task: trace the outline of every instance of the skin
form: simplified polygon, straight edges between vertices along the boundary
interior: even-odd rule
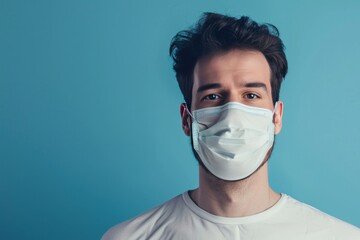
[[[192,110],[223,105],[228,102],[239,102],[251,106],[264,108],[274,110],[274,105],[272,99],[270,80],[271,76],[271,71],[266,59],[262,53],[257,51],[243,50],[232,50],[230,51],[203,58],[198,61],[194,68],[191,111]],[[241,217],[253,215],[261,212],[273,206],[280,198],[280,194],[273,191],[269,185],[267,160],[270,154],[270,149],[261,168],[245,179],[234,181],[228,181],[219,179],[199,165],[199,187],[190,192],[190,196],[195,203],[201,208],[208,212],[218,216],[229,217]],[[191,118],[182,103],[180,110],[183,131],[187,136],[191,136]],[[282,125],[283,103],[279,101],[273,120],[275,126],[274,135],[280,132]]]

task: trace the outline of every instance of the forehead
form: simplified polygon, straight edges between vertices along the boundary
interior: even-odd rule
[[[255,81],[264,83],[270,90],[270,84],[271,70],[265,57],[260,51],[242,50],[237,49],[202,58],[195,64],[193,91],[203,84],[213,83],[228,84],[241,84],[245,82],[250,82]]]

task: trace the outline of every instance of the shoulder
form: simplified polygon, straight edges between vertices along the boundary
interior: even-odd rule
[[[114,226],[107,231],[100,240],[108,240],[129,239],[127,240],[136,239],[147,239],[147,237],[159,223],[165,221],[172,216],[173,216],[174,212],[178,212],[180,208],[183,208],[183,202],[182,197],[183,196],[179,195],[174,198],[166,202],[161,205],[146,212],[129,220]]]
[[[352,225],[330,215],[320,210],[309,205],[296,200],[288,196],[286,196],[287,199],[285,209],[287,213],[284,215],[297,222],[299,226],[303,226],[306,230],[307,234],[316,236],[325,235],[331,237],[335,239],[360,239],[360,229]]]

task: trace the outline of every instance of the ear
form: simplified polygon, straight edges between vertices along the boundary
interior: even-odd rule
[[[185,134],[185,135],[190,136],[191,132],[191,118],[188,113],[186,109],[185,103],[182,103],[180,106],[180,113],[182,120],[182,128]]]
[[[276,135],[280,133],[282,126],[282,122],[283,110],[284,106],[283,102],[279,101],[278,100],[276,109],[274,113],[273,120],[275,127],[274,134]]]

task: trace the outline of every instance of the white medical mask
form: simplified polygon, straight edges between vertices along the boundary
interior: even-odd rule
[[[207,169],[216,176],[225,180],[238,180],[246,178],[258,169],[262,163],[269,149],[272,147],[274,139],[274,132],[273,115],[276,109],[276,104],[274,112],[268,109],[248,106],[237,102],[230,102],[225,105],[194,110],[191,115],[193,119],[192,124],[192,130],[193,146]]]

